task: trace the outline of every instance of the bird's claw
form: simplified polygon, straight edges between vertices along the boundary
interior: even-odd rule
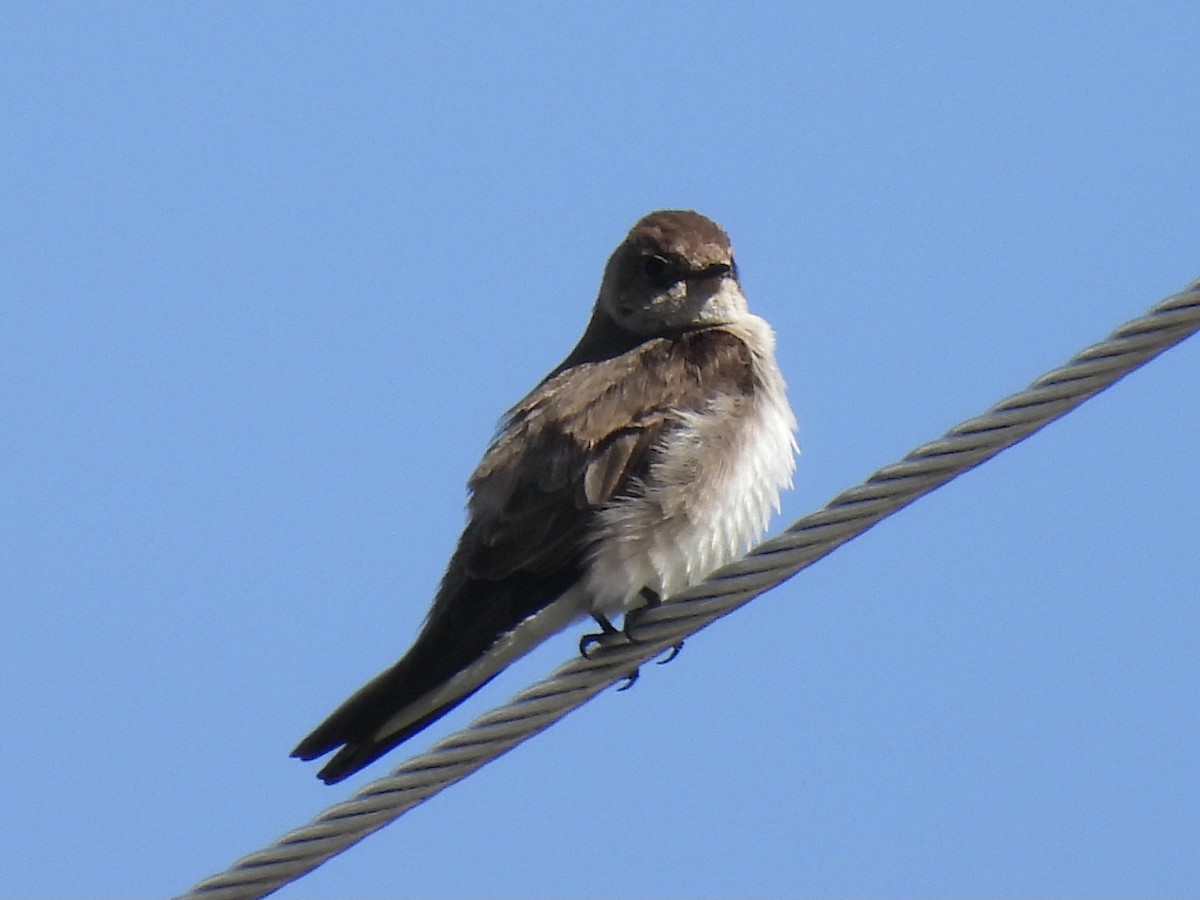
[[[640,676],[640,668],[636,668],[624,676],[624,683],[617,688],[617,691],[622,692],[627,690],[633,686],[636,683]]]
[[[589,633],[582,636],[579,642],[579,650],[582,657],[591,660],[590,651],[597,647],[603,646],[608,639],[621,632],[603,614],[595,613],[593,617],[602,630],[597,633]]]
[[[584,659],[591,660],[590,651],[594,648],[602,644],[604,635],[597,633],[588,633],[581,637],[578,645],[580,654]]]
[[[669,653],[665,658],[661,659],[656,662],[657,665],[664,665],[671,662],[678,656],[684,645],[684,641],[681,641],[669,648]]]

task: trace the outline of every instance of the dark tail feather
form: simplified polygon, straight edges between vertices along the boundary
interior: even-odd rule
[[[419,718],[383,735],[378,732],[387,722],[443,686],[495,648],[496,641],[557,598],[577,578],[574,569],[561,569],[546,577],[520,572],[493,583],[471,580],[453,563],[430,615],[411,649],[403,658],[352,695],[292,751],[292,756],[308,761],[339,750],[317,776],[330,785],[353,774],[453,710],[499,673],[480,671],[478,684],[465,684],[461,692]]]
[[[291,752],[291,756],[309,761],[342,747],[317,776],[330,785],[353,774],[448,713],[485,684],[487,679],[416,720],[387,735],[377,735],[378,730],[391,718],[439,688],[483,653],[495,637],[482,630],[469,641],[446,640],[435,623],[430,623],[406,656],[370,681],[344,702]]]
[[[435,691],[487,653],[500,635],[519,621],[513,611],[501,603],[476,603],[476,609],[463,610],[463,604],[436,605],[415,643],[403,658],[359,689],[297,746],[291,756],[310,761],[338,748],[342,748],[317,775],[330,785],[348,777],[451,711],[491,679],[486,678],[412,722],[382,736],[377,732],[391,719]]]
[[[372,734],[392,712],[401,710],[420,696],[404,699],[412,683],[411,675],[403,670],[405,659],[395,666],[378,676],[352,696],[292,751],[291,756],[306,761],[314,760],[337,748],[341,748],[318,773],[318,778],[331,785],[351,776],[448,713],[485,685],[486,681],[382,739],[373,739]]]

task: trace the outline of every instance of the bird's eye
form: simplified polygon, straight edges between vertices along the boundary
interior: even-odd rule
[[[652,284],[661,287],[667,287],[679,280],[676,270],[670,261],[661,256],[655,255],[648,255],[643,258],[642,265],[645,274]]]
[[[731,263],[714,263],[697,273],[697,277],[701,279],[717,278],[733,272],[736,279],[736,266]]]

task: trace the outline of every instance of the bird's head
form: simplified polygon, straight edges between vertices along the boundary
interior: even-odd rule
[[[597,312],[608,315],[618,327],[645,338],[697,327],[730,323],[747,314],[747,305],[737,279],[737,272],[728,236],[718,224],[694,211],[659,211],[648,214],[635,225],[607,263],[597,303]]]

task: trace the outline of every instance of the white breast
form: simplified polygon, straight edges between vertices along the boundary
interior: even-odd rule
[[[759,380],[765,387],[752,397],[716,396],[705,411],[683,415],[683,427],[673,431],[647,476],[643,494],[619,501],[601,512],[586,582],[593,610],[610,615],[644,604],[638,593],[646,586],[666,598],[705,578],[709,573],[737,557],[766,529],[782,489],[790,486],[797,448],[794,436],[796,421],[786,399],[784,383],[773,358],[773,336],[765,321],[749,315],[734,328],[752,350]]]

